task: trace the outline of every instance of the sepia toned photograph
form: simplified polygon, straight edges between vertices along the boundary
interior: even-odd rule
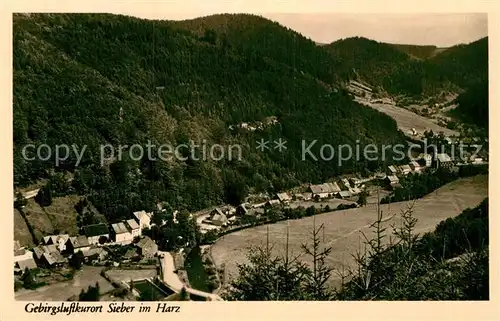
[[[489,301],[489,87],[488,14],[482,13],[355,14],[351,13],[226,13],[191,16],[158,11],[145,13],[13,13],[12,18],[12,85],[14,256],[12,275],[15,301],[26,301],[26,312],[51,312],[49,301],[77,301],[60,305],[60,313],[96,312],[78,302],[113,301],[112,310],[129,301]]]

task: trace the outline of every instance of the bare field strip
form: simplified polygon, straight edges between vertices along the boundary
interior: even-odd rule
[[[122,282],[122,281],[126,282],[138,280],[142,280],[147,278],[151,278],[157,276],[156,269],[113,269],[105,272],[108,277],[112,280],[118,282]]]
[[[398,107],[392,105],[375,103],[371,103],[359,100],[356,100],[362,104],[368,106],[388,115],[393,118],[396,122],[399,129],[406,133],[413,128],[420,134],[427,130],[431,130],[435,133],[442,131],[445,135],[449,136],[454,135],[458,135],[458,132],[440,126],[430,119],[419,115],[412,112],[404,108]]]
[[[361,231],[370,236],[369,226],[376,218],[376,205],[372,204],[366,207],[337,211],[318,215],[297,220],[290,220],[243,230],[229,234],[218,240],[211,248],[212,257],[218,267],[225,263],[229,279],[233,278],[237,273],[237,264],[247,262],[246,255],[250,246],[265,245],[267,234],[269,228],[269,239],[275,253],[282,253],[285,247],[287,223],[289,224],[289,248],[292,254],[298,255],[301,251],[301,243],[309,243],[314,219],[316,226],[324,224],[324,242],[333,247],[328,263],[340,271],[343,266],[349,266],[352,262],[352,256],[362,245]],[[433,230],[440,221],[459,214],[465,209],[477,206],[482,200],[488,196],[488,176],[482,175],[474,177],[461,179],[446,185],[421,199],[414,201],[413,214],[418,220],[416,232],[421,233]],[[406,209],[411,202],[400,202],[387,205],[381,205],[383,216],[387,219],[386,226],[392,223],[398,223],[400,211]],[[332,285],[339,281],[335,273],[331,279]]]

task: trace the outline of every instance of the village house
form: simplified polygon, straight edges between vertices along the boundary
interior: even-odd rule
[[[33,252],[29,251],[23,247],[21,247],[19,241],[14,241],[14,265],[15,271],[23,271],[27,268],[32,269],[37,267],[36,263],[33,257]]]
[[[394,176],[396,176],[398,173],[398,171],[396,167],[397,166],[391,165],[389,166],[388,167],[387,175]]]
[[[66,244],[69,238],[69,234],[61,234],[57,235],[53,235],[45,236],[43,237],[42,244],[47,245],[55,245],[58,249],[58,251],[62,252],[66,250]]]
[[[249,210],[248,211],[247,215],[252,216],[258,217],[264,214],[265,214],[265,210],[262,208],[253,208]]]
[[[107,225],[103,223],[98,223],[100,224],[94,224],[83,227],[84,233],[85,235],[88,239],[89,244],[93,245],[102,244],[108,241],[109,239],[109,230]]]
[[[281,204],[279,200],[277,199],[272,199],[274,200],[269,200],[265,203],[265,207],[268,208],[270,208],[278,206]]]
[[[339,193],[339,197],[342,199],[350,198],[352,195],[350,191],[340,191]]]
[[[343,188],[341,189],[345,190],[349,190],[352,187],[348,179],[346,178],[341,178],[340,181]]]
[[[142,233],[139,225],[134,219],[130,219],[125,221],[126,225],[132,236],[132,238],[138,237],[142,235]]]
[[[364,182],[360,179],[355,177],[353,177],[349,179],[350,183],[355,187],[357,187],[363,183]]]
[[[116,243],[123,244],[128,244],[132,243],[133,239],[133,237],[131,233],[127,227],[124,222],[120,222],[112,224],[112,232],[111,230],[112,237]]]
[[[141,229],[141,230],[145,228],[150,228],[151,226],[151,221],[152,213],[147,212],[143,210],[144,211],[138,211],[133,213],[135,219],[139,225]]]
[[[436,161],[436,168],[449,168],[453,167],[453,163],[450,157],[450,156],[445,153],[439,153],[441,154],[437,154]]]
[[[282,203],[284,204],[288,204],[292,199],[288,193],[284,192],[285,193],[278,193],[277,196],[278,200]]]
[[[56,251],[55,252],[43,253],[42,258],[44,264],[50,267],[55,267],[63,265],[67,263],[69,263],[68,262],[67,258],[63,257],[60,252]]]
[[[336,182],[332,182],[334,183],[327,183],[315,185],[311,185],[310,184],[309,189],[312,194],[312,198],[316,198],[316,197],[321,199],[328,198],[335,196],[341,190]],[[304,193],[304,198],[306,198],[306,196]]]
[[[313,198],[312,197],[313,194],[309,192],[304,193],[302,194],[303,196],[304,201],[309,201]]]
[[[155,256],[158,251],[158,245],[150,238],[146,236],[146,237],[142,238],[136,245],[138,249],[138,252],[142,257],[147,258],[151,258]]]
[[[407,164],[399,166],[400,170],[400,171],[403,175],[407,175],[411,173],[412,170],[411,169],[410,165]]]
[[[419,173],[421,171],[421,167],[419,163],[415,161],[411,161],[409,165],[410,165],[412,171],[416,173]]]
[[[432,156],[430,154],[424,153],[426,154],[420,154],[420,158],[424,160],[425,164],[425,167],[431,167],[432,165]]]
[[[108,255],[108,252],[102,247],[93,247],[84,253],[85,260],[89,261],[90,262],[101,262],[105,260]]]
[[[37,265],[34,259],[33,258],[22,260],[15,262],[14,267],[14,271],[17,272],[23,272],[27,269],[29,270],[37,268]]]
[[[221,212],[220,213],[220,209],[217,213],[211,216],[210,220],[213,225],[219,226],[223,226],[227,225],[229,221],[228,220],[227,216]]]
[[[228,205],[223,205],[225,206],[221,206],[220,209],[222,212],[224,214],[229,217],[235,214],[236,214],[236,208],[234,206]],[[248,206],[248,204],[244,203],[244,204]]]
[[[246,208],[246,204],[240,204],[236,209],[236,215],[239,216],[243,216],[248,214],[248,209]]]
[[[21,246],[20,245],[19,241],[14,241],[14,262],[16,262],[28,259],[33,259],[33,252],[26,250],[26,248]]]
[[[83,252],[84,253],[90,249],[90,244],[87,237],[83,235],[79,235],[79,236],[69,238],[66,244],[66,248],[68,253],[75,253],[79,251]]]
[[[53,244],[49,245],[40,245],[32,249],[36,260],[40,262],[44,261],[43,260],[43,255],[46,253],[59,252],[59,251],[56,245]]]
[[[361,193],[361,189],[358,187],[352,187],[354,188],[350,188],[349,191],[352,196],[355,196],[360,194]]]
[[[302,194],[298,193],[297,193],[293,195],[292,199],[297,200],[297,201],[304,200],[304,196]]]
[[[394,188],[394,187],[398,187],[399,185],[399,180],[397,176],[392,175],[388,175],[387,178],[386,178],[390,186]]]

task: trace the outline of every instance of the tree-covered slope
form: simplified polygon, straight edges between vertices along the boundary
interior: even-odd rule
[[[452,47],[435,55],[430,56],[429,51],[421,46],[405,46],[382,43],[364,38],[355,37],[337,41],[325,46],[332,56],[334,69],[339,72],[346,78],[361,78],[375,86],[379,86],[391,94],[402,94],[412,96],[433,95],[443,90],[453,90],[457,91],[464,90],[480,81],[488,81],[488,39],[484,38],[466,45],[460,45]],[[426,59],[414,59],[415,56]]]
[[[154,21],[107,14],[33,14],[13,16],[14,74],[14,179],[17,186],[27,185],[42,177],[51,177],[55,195],[72,191],[90,196],[96,206],[111,219],[128,216],[132,210],[151,209],[157,200],[168,201],[172,206],[196,209],[225,201],[238,202],[252,187],[257,191],[274,191],[303,182],[319,181],[357,166],[372,167],[379,164],[344,162],[340,167],[335,160],[326,161],[302,160],[302,140],[311,141],[317,139],[315,153],[324,142],[333,145],[375,142],[388,144],[404,141],[394,121],[381,113],[355,103],[341,91],[333,91],[330,86],[336,77],[335,70],[325,67],[326,52],[310,41],[279,25],[255,16],[227,17],[232,23],[218,22],[206,27],[203,23]],[[100,166],[99,145],[110,144],[114,146],[139,144],[145,148],[149,140],[153,145],[169,144],[175,146],[192,141],[210,146],[217,143],[226,146],[240,145],[242,152],[242,160],[230,159],[197,161],[195,156],[185,152],[186,160],[150,161],[146,159],[135,161],[125,156],[108,166]],[[31,144],[47,144],[53,147],[58,144],[88,146],[78,167],[74,155],[57,167],[52,160],[25,161],[22,156],[22,147]],[[278,124],[256,132],[230,130],[228,126],[244,122],[261,121],[268,116],[278,116]],[[287,140],[287,150],[281,153],[273,149],[262,152],[256,150],[256,140],[279,138]],[[62,182],[61,177],[53,173],[53,169],[73,171],[74,179],[70,182]]]

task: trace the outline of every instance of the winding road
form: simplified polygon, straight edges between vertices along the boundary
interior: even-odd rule
[[[223,299],[218,295],[211,293],[205,292],[188,287],[181,281],[178,275],[174,272],[175,268],[173,256],[168,252],[158,251],[158,255],[160,259],[161,269],[161,281],[168,287],[177,293],[184,287],[188,293],[194,295],[206,298],[210,301],[223,301]]]

